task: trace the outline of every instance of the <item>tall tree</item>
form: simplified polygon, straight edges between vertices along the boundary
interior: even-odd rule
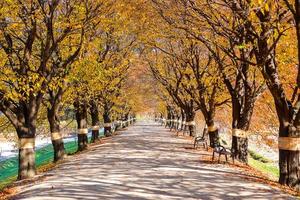
[[[184,82],[184,75],[183,71],[187,68],[187,64],[178,59],[178,58],[174,52],[170,53],[166,50],[160,47],[159,48],[156,46],[155,54],[148,63],[155,79],[161,83],[172,98],[176,105],[181,108],[184,112],[186,122],[186,126],[189,127],[189,131],[191,136],[195,136],[195,128],[194,124],[195,110],[195,103],[192,97],[191,99],[182,86],[182,84],[189,84]],[[169,109],[169,114],[171,119],[173,118],[171,111],[173,109]],[[170,42],[168,46],[171,50],[173,46]]]
[[[73,2],[56,0],[54,1],[11,1],[1,2],[2,6],[7,9],[1,9],[0,18],[1,23],[0,34],[1,56],[4,61],[1,67],[2,72],[0,98],[0,109],[8,118],[14,126],[19,138],[19,179],[23,179],[31,177],[35,175],[35,159],[34,152],[36,129],[36,122],[39,109],[48,87],[53,80],[56,71],[52,66],[50,61],[52,56],[56,53],[60,44],[64,43],[75,30],[81,35],[84,32],[82,26],[83,19],[73,23],[59,16],[65,14],[72,18],[84,19],[87,14],[85,7],[87,1],[75,1]],[[64,56],[71,58],[76,54],[76,47]],[[69,63],[69,60],[63,60],[64,64]]]
[[[184,31],[191,37],[199,41],[205,45],[216,62],[221,77],[231,97],[232,107],[232,149],[235,156],[243,162],[248,162],[248,141],[247,137],[255,102],[265,89],[264,83],[259,75],[259,70],[254,70],[250,69],[250,64],[254,56],[253,49],[245,48],[249,42],[249,38],[246,32],[246,28],[247,24],[242,22],[240,24],[237,17],[231,13],[228,4],[234,5],[234,2],[222,1],[216,0],[208,3],[201,1],[190,1],[172,0],[171,6],[167,7],[168,2],[164,1],[159,1],[153,0],[159,13],[166,22],[171,26]]]

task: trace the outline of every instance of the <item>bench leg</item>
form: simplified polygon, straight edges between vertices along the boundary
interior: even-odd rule
[[[220,163],[220,161],[221,153],[219,153],[218,163]]]
[[[226,162],[228,162],[227,154],[225,154]]]
[[[212,161],[214,161],[214,158],[215,152],[213,151]]]

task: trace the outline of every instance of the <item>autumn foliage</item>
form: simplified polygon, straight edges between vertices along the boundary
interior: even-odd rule
[[[298,0],[242,0],[238,1],[216,0],[135,0],[114,1],[110,0],[44,0],[5,0],[0,2],[0,103],[1,119],[10,132],[13,127],[18,139],[19,149],[19,179],[30,178],[36,174],[34,154],[35,139],[41,119],[47,122],[54,149],[54,161],[62,160],[65,156],[61,122],[71,111],[77,127],[78,150],[82,151],[88,148],[88,132],[92,130],[92,142],[99,140],[99,131],[102,126],[106,137],[112,136],[115,128],[125,127],[136,114],[150,112],[165,122],[167,126],[178,131],[187,130],[190,136],[196,136],[195,127],[195,114],[200,111],[205,122],[210,146],[214,148],[220,147],[218,120],[231,127],[232,137],[231,150],[235,158],[244,163],[248,163],[248,137],[251,132],[259,132],[264,136],[271,134],[278,134],[280,179],[279,183],[300,189],[300,129],[300,96],[299,92],[300,80],[299,62],[300,54],[300,6]]]

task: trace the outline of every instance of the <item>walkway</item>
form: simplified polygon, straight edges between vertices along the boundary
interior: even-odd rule
[[[76,199],[88,199],[92,200],[101,199],[120,199],[124,200],[131,199],[150,200],[164,199],[168,200],[173,199],[205,199],[209,200],[228,199],[293,199],[266,185],[258,183],[250,182],[242,178],[238,171],[229,168],[199,163],[199,159],[201,152],[192,151],[184,147],[192,146],[187,140],[176,137],[164,128],[151,123],[139,122],[134,126],[125,131],[120,135],[116,136],[106,143],[98,146],[92,147],[90,151],[80,155],[71,157],[71,159],[57,168],[47,173],[44,179],[34,184],[22,186],[20,194],[12,199],[49,200],[56,200],[63,199],[67,200]]]

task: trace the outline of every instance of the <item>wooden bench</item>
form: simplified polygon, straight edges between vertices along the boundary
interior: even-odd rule
[[[208,134],[207,127],[206,125],[203,130],[202,136],[199,136],[194,139],[194,149],[198,149],[196,148],[201,144],[202,144],[204,148],[208,151],[207,135]]]
[[[197,149],[200,144],[202,144],[205,149],[208,150],[208,146],[207,141],[204,135],[203,136],[199,136],[194,139],[194,149]]]
[[[231,150],[224,147],[225,146],[218,145],[218,146],[214,148],[212,157],[212,161],[214,161],[214,159],[215,153],[219,154],[218,161],[218,163],[220,163],[220,159],[221,155],[224,155],[227,163],[228,161],[228,156],[231,156],[233,164],[234,164],[234,154]]]

